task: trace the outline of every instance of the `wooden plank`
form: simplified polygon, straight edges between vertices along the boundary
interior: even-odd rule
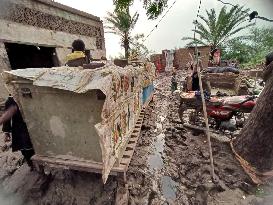
[[[102,173],[102,169],[103,167],[101,163],[92,162],[88,161],[84,161],[72,160],[71,159],[67,160],[50,157],[47,157],[35,155],[32,158],[33,162],[39,164],[43,165],[47,165],[51,167],[62,168],[76,170],[88,172],[97,173]],[[113,167],[111,171],[110,175],[116,175],[117,172],[123,172],[126,170],[126,166],[120,166],[118,167]]]

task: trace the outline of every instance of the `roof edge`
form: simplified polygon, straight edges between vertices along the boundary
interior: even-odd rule
[[[44,4],[49,5],[56,8],[69,12],[75,14],[85,17],[89,19],[90,19],[101,22],[100,18],[91,14],[87,13],[83,11],[78,10],[74,8],[67,6],[57,2],[55,2],[52,0],[33,0],[31,1],[36,1],[41,3]]]

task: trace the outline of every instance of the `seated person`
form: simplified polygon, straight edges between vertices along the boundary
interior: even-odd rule
[[[70,67],[77,67],[85,65],[83,64],[88,64],[89,62],[88,58],[85,53],[85,45],[83,41],[79,39],[77,40],[75,40],[72,44],[72,53],[68,55],[67,55],[66,59],[67,61],[66,65]]]

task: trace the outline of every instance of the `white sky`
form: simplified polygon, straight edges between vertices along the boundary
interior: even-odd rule
[[[150,36],[145,43],[148,48],[156,52],[160,52],[164,49],[172,49],[176,47],[183,47],[186,43],[181,40],[182,37],[188,36],[192,36],[193,23],[192,23],[196,16],[196,13],[198,8],[199,0],[177,0],[175,5],[161,22],[156,30]],[[113,0],[55,0],[55,1],[97,16],[104,20],[107,11],[113,11],[114,8],[112,4]],[[273,0],[222,0],[229,3],[244,5],[252,10],[258,11],[260,16],[264,16],[273,20]],[[146,36],[157,23],[159,21],[157,20],[152,21],[147,19],[145,11],[142,7],[143,0],[135,0],[135,2],[131,9],[132,13],[136,11],[140,14],[140,17],[135,28],[134,33],[144,33]],[[105,34],[107,56],[118,56],[119,53],[123,53],[120,43],[119,37],[113,34],[109,34]],[[224,5],[216,0],[203,0],[201,15],[207,9],[215,8],[218,10]],[[273,23],[268,23],[261,20],[257,20],[257,26],[273,26]],[[169,6],[175,1],[173,0],[169,0]]]

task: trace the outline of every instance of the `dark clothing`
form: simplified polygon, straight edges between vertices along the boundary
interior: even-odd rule
[[[31,158],[35,153],[33,149],[29,149],[27,150],[21,150],[21,152],[24,157],[24,158],[29,166],[32,167],[33,167],[33,162],[32,164]]]
[[[21,113],[17,104],[13,98],[9,97],[5,103],[5,110],[9,109],[12,105],[17,107],[17,112],[12,116],[11,120],[7,121],[8,122],[3,123],[2,132],[7,132],[12,134],[12,151],[25,150],[30,150],[34,153],[28,130],[26,124],[23,119]]]
[[[83,65],[88,63],[87,58],[79,58],[77,59],[71,60],[66,63],[69,67],[76,67],[83,66]]]
[[[171,88],[172,92],[176,91],[177,90],[177,86],[178,84],[175,77],[173,76],[171,80]]]
[[[192,91],[195,91],[200,90],[199,84],[199,80],[197,72],[194,72],[192,76]]]

